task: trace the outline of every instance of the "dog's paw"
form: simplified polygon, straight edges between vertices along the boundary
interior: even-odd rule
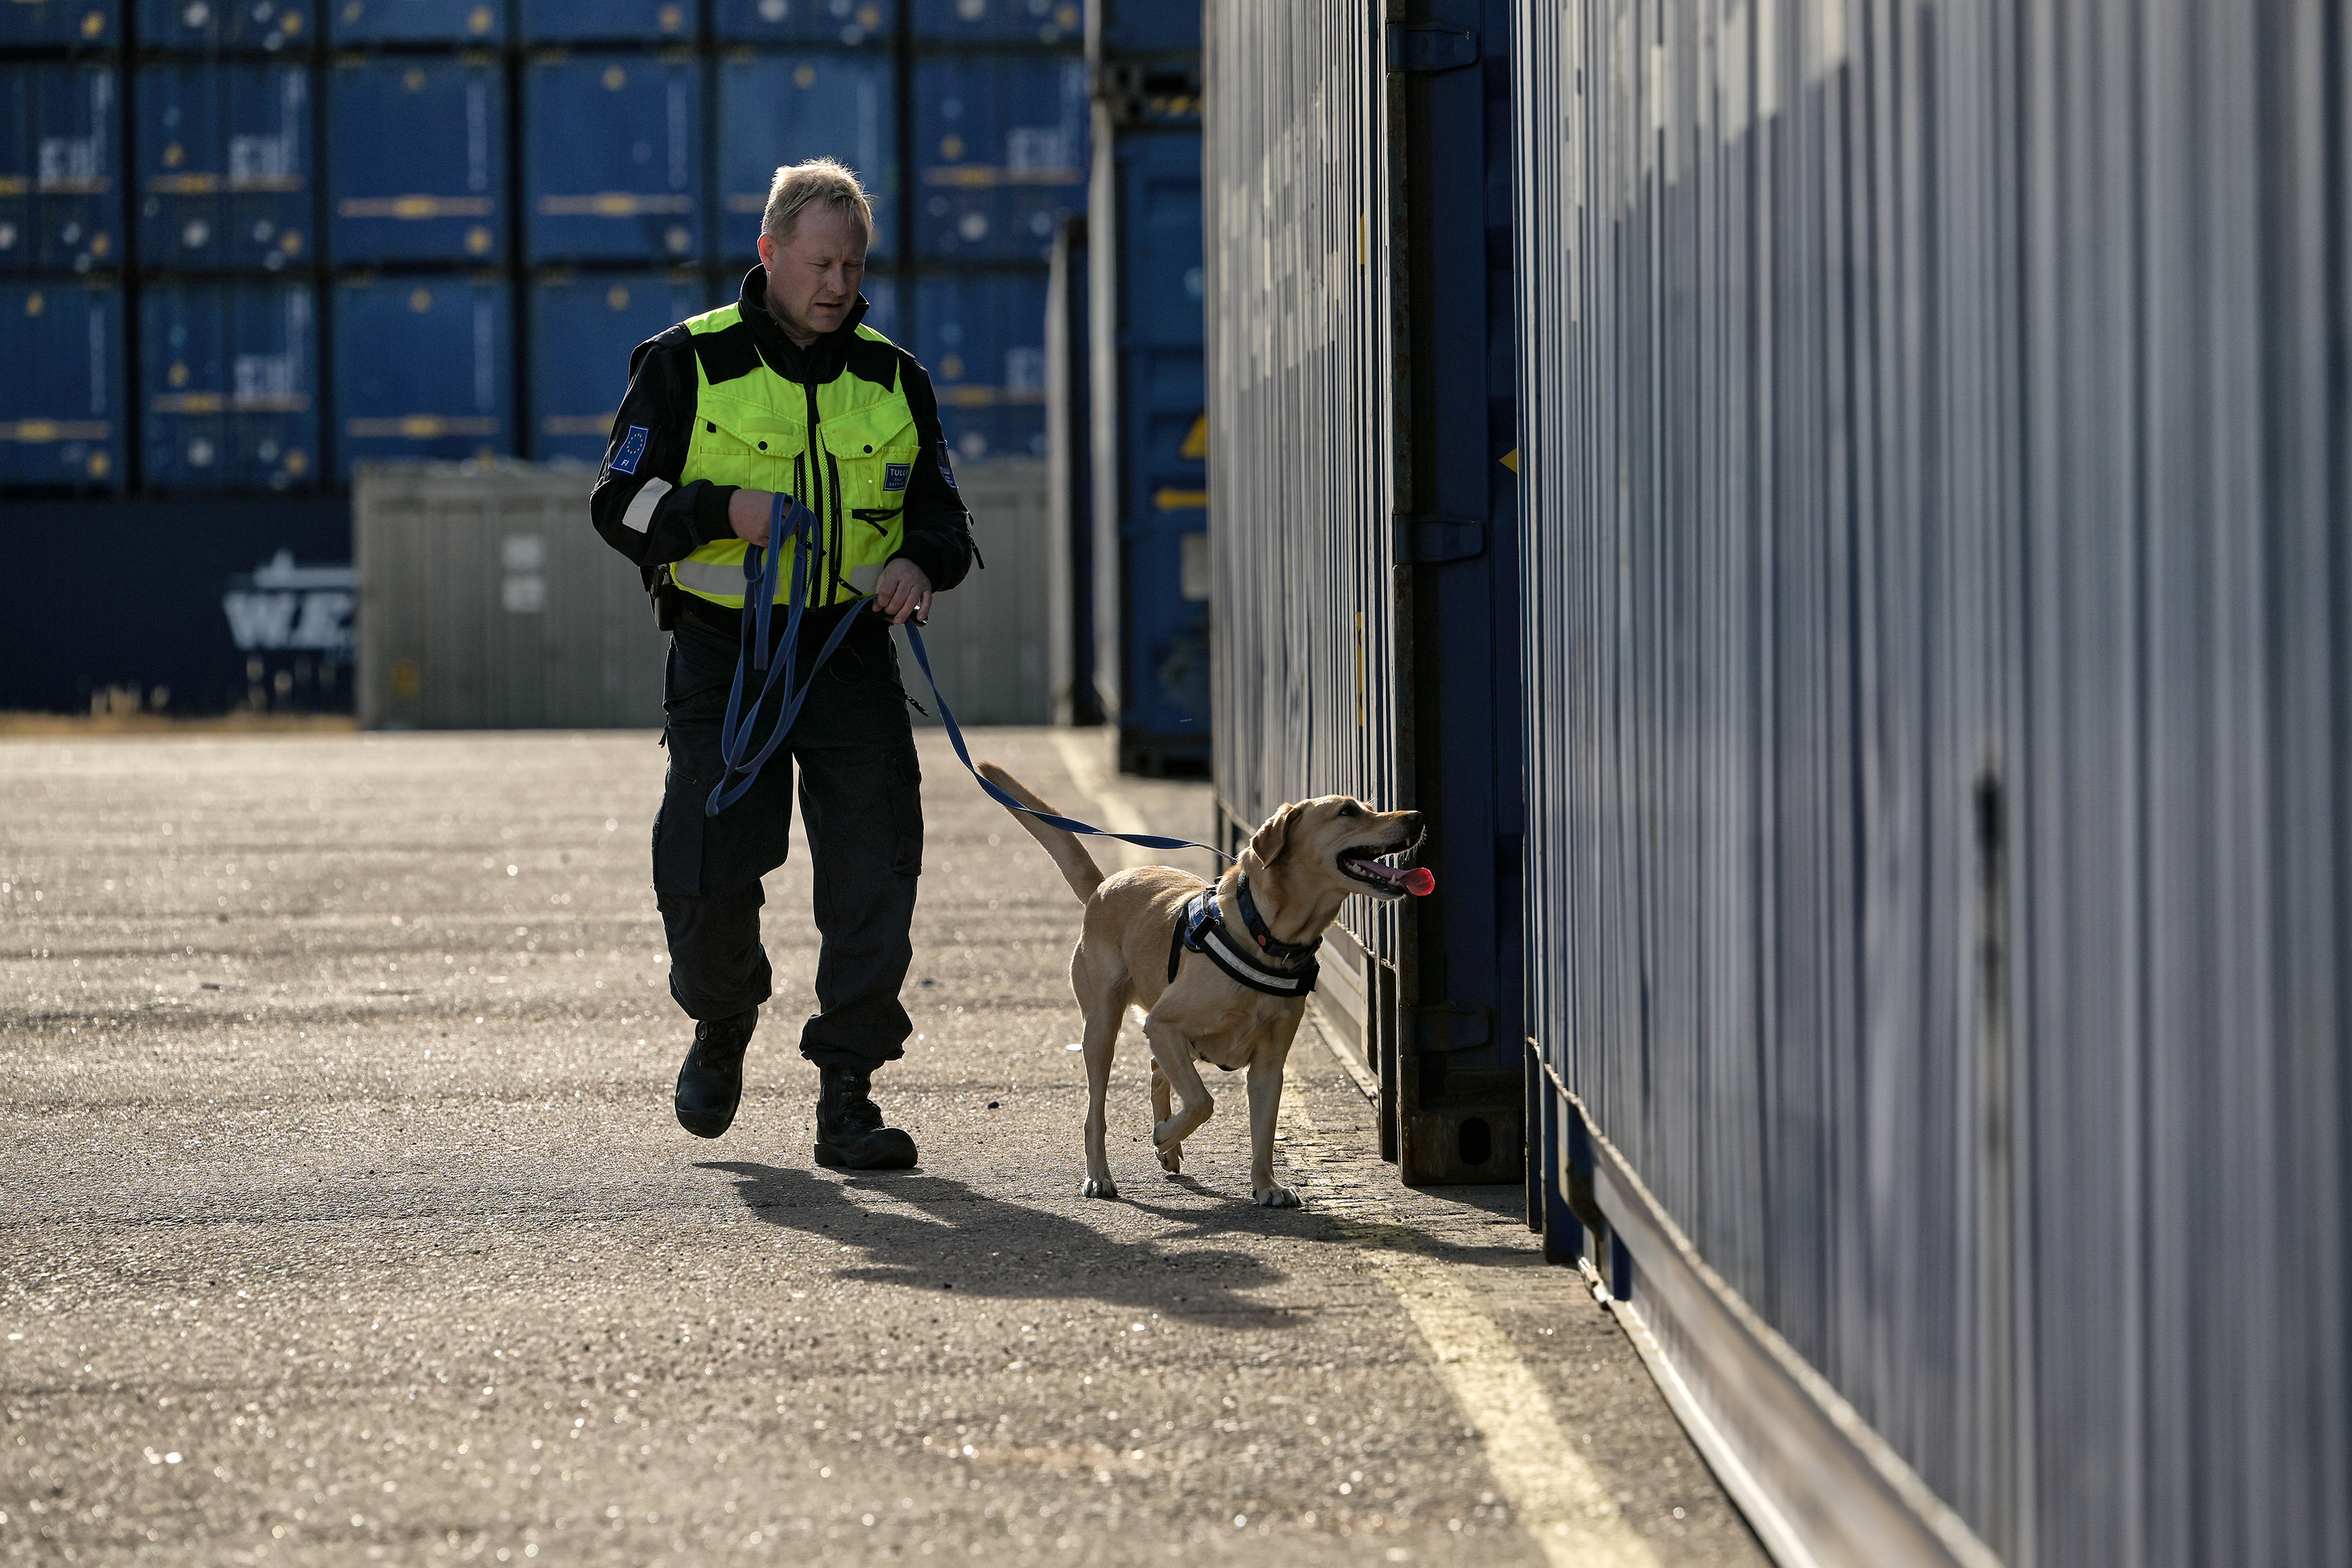
[[[1089,1178],[1082,1185],[1082,1195],[1092,1198],[1113,1200],[1118,1197],[1115,1183],[1109,1178]]]
[[[1181,1147],[1178,1144],[1157,1149],[1157,1156],[1163,1170],[1171,1173],[1180,1173],[1181,1164]]]
[[[1302,1200],[1294,1189],[1277,1184],[1255,1190],[1253,1200],[1257,1205],[1276,1208],[1303,1207]]]

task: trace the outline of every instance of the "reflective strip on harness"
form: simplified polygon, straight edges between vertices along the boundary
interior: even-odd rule
[[[1202,953],[1226,975],[1244,986],[1267,994],[1302,997],[1313,992],[1319,975],[1319,963],[1311,958],[1300,968],[1279,970],[1261,965],[1243,948],[1232,941],[1222,921],[1213,887],[1205,889],[1188,904],[1178,923],[1171,941],[1169,978],[1173,983],[1183,949]]]

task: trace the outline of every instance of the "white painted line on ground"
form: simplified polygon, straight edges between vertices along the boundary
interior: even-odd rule
[[[1319,1204],[1377,1266],[1432,1352],[1437,1373],[1479,1439],[1487,1464],[1519,1527],[1556,1568],[1660,1568],[1650,1545],[1633,1531],[1600,1478],[1566,1434],[1542,1385],[1454,1270],[1428,1252],[1429,1239],[1394,1220],[1376,1218],[1361,1202]],[[1278,1127],[1284,1142],[1320,1141],[1311,1117],[1286,1104]],[[1288,1161],[1306,1173],[1315,1170],[1315,1154],[1301,1149],[1306,1157]]]
[[[1051,733],[1054,744],[1075,784],[1097,805],[1100,825],[1115,832],[1145,835],[1153,833],[1103,762],[1099,746],[1071,730],[1057,729]],[[1119,858],[1120,867],[1150,862],[1152,854],[1115,840],[1097,847],[1111,849]]]

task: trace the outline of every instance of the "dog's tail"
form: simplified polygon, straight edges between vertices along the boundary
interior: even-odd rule
[[[1015,812],[1011,814],[1051,855],[1081,903],[1087,902],[1103,879],[1103,873],[1075,835],[1049,826],[1029,815]],[[1060,815],[1057,809],[1038,796],[998,765],[983,760],[977,768],[983,776],[1034,810]]]

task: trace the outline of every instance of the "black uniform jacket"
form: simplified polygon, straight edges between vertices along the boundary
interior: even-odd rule
[[[635,563],[649,584],[657,566],[682,559],[700,544],[733,536],[727,511],[736,486],[677,482],[688,454],[698,397],[697,342],[723,353],[709,333],[698,339],[681,323],[638,346],[632,355],[629,384],[590,500],[593,525],[607,542]],[[740,302],[751,344],[770,370],[801,385],[821,385],[851,373],[887,385],[888,376],[901,377],[917,425],[920,452],[908,480],[900,557],[921,568],[936,593],[952,589],[966,576],[974,553],[970,517],[953,485],[932,385],[926,371],[907,351],[859,339],[854,331],[868,307],[861,295],[845,323],[803,350],[790,340],[764,309],[765,271],[755,266],[744,279]],[[642,532],[623,521],[642,489],[654,479],[672,487],[660,495]],[[649,433],[632,474],[611,465],[632,426]]]

